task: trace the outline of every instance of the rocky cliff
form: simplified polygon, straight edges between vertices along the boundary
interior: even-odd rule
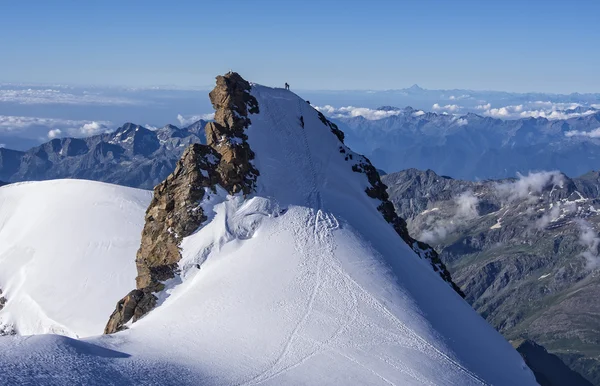
[[[572,386],[592,386],[592,384],[576,372],[572,370],[561,361],[557,356],[550,353],[543,347],[530,340],[517,340],[511,342],[524,359],[529,368],[534,372],[537,382],[542,386],[561,386],[565,385]]]
[[[174,277],[177,271],[177,264],[181,258],[179,246],[182,239],[196,231],[207,218],[200,203],[208,195],[216,193],[217,187],[223,188],[230,194],[241,193],[245,195],[253,191],[258,172],[251,163],[254,155],[247,142],[247,137],[244,132],[251,122],[248,115],[259,112],[256,99],[249,94],[250,84],[235,73],[230,73],[217,77],[217,85],[209,96],[215,110],[215,120],[206,125],[207,145],[194,144],[189,147],[177,163],[175,171],[168,176],[166,180],[155,187],[153,199],[146,213],[146,221],[142,234],[141,245],[136,257],[136,264],[138,272],[135,289],[119,301],[105,329],[105,333],[113,333],[122,329],[130,319],[134,322],[155,307],[157,299],[155,294],[164,288],[163,282]]]

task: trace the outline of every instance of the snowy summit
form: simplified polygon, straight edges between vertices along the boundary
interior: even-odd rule
[[[89,184],[86,195],[70,196],[71,181],[53,181],[52,191],[63,191],[62,199],[79,209],[65,212],[59,221],[69,230],[53,235],[56,245],[89,244],[92,259],[115,258],[116,246],[92,242],[112,224],[94,220],[95,231],[77,233],[78,218],[91,218],[88,209],[78,207],[78,200],[91,199],[90,209],[105,203],[111,217],[117,204],[128,230],[143,234],[137,256],[123,244],[128,259],[96,267],[84,285],[78,285],[72,315],[60,319],[60,329],[30,320],[12,324],[17,335],[0,337],[0,384],[19,384],[35,378],[40,384],[274,385],[536,385],[535,378],[518,353],[464,301],[435,251],[409,237],[404,221],[396,215],[375,169],[367,159],[346,147],[342,131],[292,91],[250,84],[233,72],[217,78],[217,85],[209,96],[216,110],[215,121],[206,125],[207,145],[190,145],[170,176],[156,187],[145,217],[130,206],[148,202],[142,193],[116,188],[107,204],[101,196],[106,184]],[[0,259],[0,263],[28,272],[28,261],[42,253],[34,245],[18,254],[14,230],[26,223],[30,212],[10,213],[21,192],[44,183],[0,187]],[[0,324],[19,320],[16,303],[27,296],[17,286],[18,279],[2,274],[0,280],[11,319],[0,310]],[[108,301],[117,305],[99,326],[94,315],[77,309],[78,302],[103,305]],[[37,285],[57,291],[70,286],[68,275],[58,282],[39,274]],[[51,257],[66,270],[63,259],[71,257],[58,251]],[[124,288],[119,274],[129,274],[130,287]],[[35,215],[44,218],[52,209],[40,207]],[[27,237],[39,237],[45,229],[34,229]],[[41,313],[29,313],[27,318],[42,318]],[[96,336],[89,336],[88,326],[94,326]],[[30,337],[19,335],[63,333]],[[122,233],[124,242],[132,238]]]

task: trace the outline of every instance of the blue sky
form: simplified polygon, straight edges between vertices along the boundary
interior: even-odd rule
[[[555,92],[600,92],[600,22],[600,0],[564,1],[459,1],[378,1],[276,0],[171,2],[161,1],[24,1],[0,2],[0,82],[19,82],[147,86],[152,85],[211,86],[215,75],[231,69],[258,83],[277,85],[287,81],[296,89],[390,89],[407,87],[415,83],[427,88],[460,88]]]

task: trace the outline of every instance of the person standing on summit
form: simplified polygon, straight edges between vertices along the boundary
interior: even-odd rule
[[[288,90],[289,90],[289,85],[286,81],[285,85],[285,89]]]

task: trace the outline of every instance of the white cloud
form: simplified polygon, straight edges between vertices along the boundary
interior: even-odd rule
[[[144,127],[148,129],[148,130],[155,131],[159,129],[158,127],[148,124],[145,124]]]
[[[0,144],[0,148],[4,148],[7,146],[5,144],[1,143]]]
[[[109,129],[106,125],[101,122],[91,121],[93,122],[86,123],[80,127],[78,131],[81,135],[86,137],[95,135],[107,132]]]
[[[497,194],[503,199],[509,202],[530,197],[534,199],[533,195],[540,194],[545,187],[553,186],[562,187],[565,181],[564,176],[558,171],[544,171],[542,172],[530,173],[526,176],[518,173],[518,179],[512,182],[498,183],[494,186]]]
[[[417,111],[412,114],[414,117],[418,117],[425,114],[425,112],[421,110]]]
[[[561,207],[560,203],[556,203],[538,219],[537,219],[535,223],[535,227],[539,229],[543,229],[547,227],[550,223],[557,220],[561,214]]]
[[[54,138],[60,135],[65,135],[78,137],[89,136],[109,131],[113,124],[108,121],[97,121],[75,120],[36,117],[18,116],[8,116],[0,115],[0,132],[25,132],[35,130],[44,130],[47,134],[48,138]]]
[[[576,103],[557,103],[541,101],[535,101],[518,105],[510,105],[497,108],[492,108],[490,103],[476,106],[476,109],[483,110],[483,115],[502,119],[540,118],[545,118],[551,120],[567,119],[594,114],[596,111],[591,108],[582,112],[566,112],[582,106]]]
[[[389,117],[403,114],[403,110],[379,110],[361,107],[349,106],[337,108],[330,105],[325,105],[323,106],[312,106],[317,110],[330,117],[335,118],[344,118],[363,117],[369,120],[377,120]]]
[[[177,115],[177,119],[180,123],[181,126],[188,126],[200,120],[210,120],[214,119],[214,113],[208,113],[210,114],[194,115],[190,115],[184,116],[180,114]]]
[[[441,106],[437,103],[435,103],[432,107],[433,110],[436,111],[454,112],[461,109],[461,106],[459,106],[455,104],[450,104],[443,106]]]
[[[591,224],[587,221],[582,219],[578,219],[577,223],[581,232],[579,238],[579,242],[587,249],[581,254],[586,260],[586,268],[592,270],[600,268],[600,256],[599,252],[600,242],[600,238],[597,231],[594,230]]]
[[[459,96],[451,95],[449,98],[449,100],[456,100],[467,99],[471,97],[471,96],[467,94],[464,94]]]
[[[444,239],[449,234],[453,232],[458,228],[474,218],[478,217],[478,212],[477,207],[479,203],[479,199],[470,191],[466,191],[454,199],[454,211],[450,218],[441,219],[436,217],[437,212],[432,212],[431,218],[426,220],[431,227],[421,233],[419,239],[425,242],[435,243]]]
[[[51,129],[53,130],[49,130],[47,135],[49,139],[53,139],[58,137],[61,135],[62,131],[59,129]]]
[[[600,127],[589,131],[581,131],[575,130],[567,131],[564,133],[566,137],[574,137],[595,138],[600,138]]]
[[[459,126],[464,126],[468,124],[468,120],[464,118],[460,118],[456,120],[456,124]]]
[[[58,104],[81,105],[136,105],[142,102],[135,100],[118,96],[103,95],[98,93],[89,93],[75,94],[56,89],[0,89],[0,102],[4,102],[22,104]]]

